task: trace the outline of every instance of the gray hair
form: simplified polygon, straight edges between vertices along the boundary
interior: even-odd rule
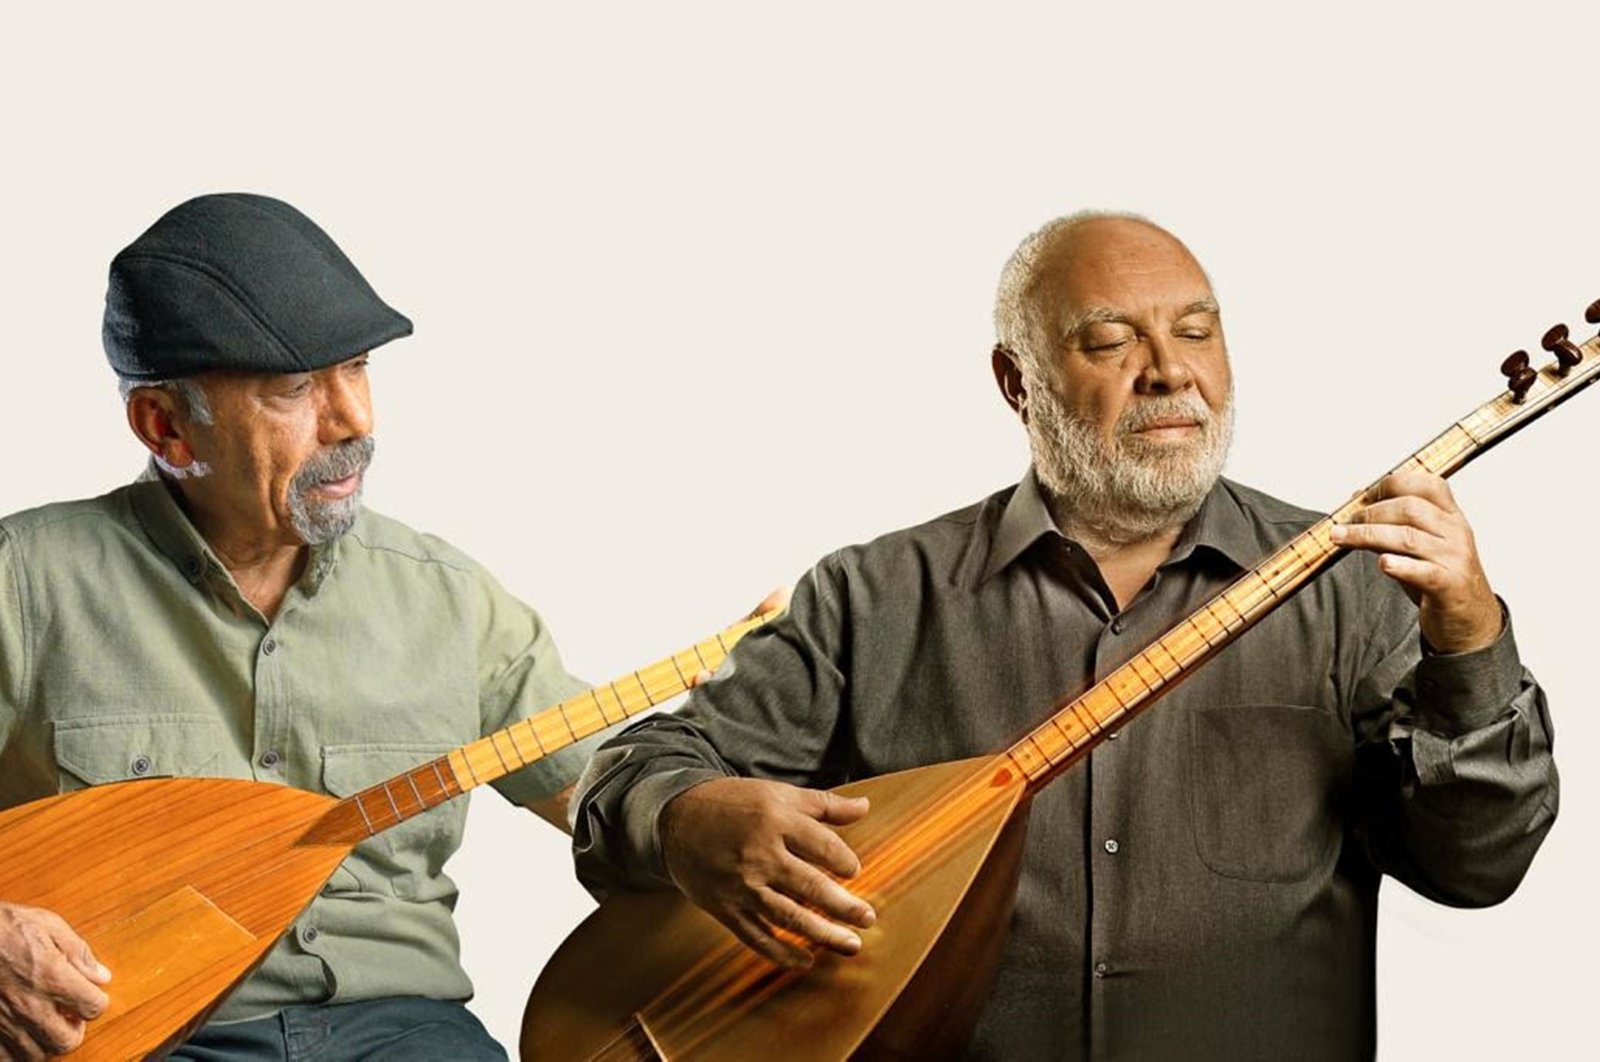
[[[1025,368],[1036,370],[1047,323],[1040,311],[1035,294],[1041,264],[1047,252],[1063,237],[1084,223],[1105,219],[1133,221],[1163,231],[1159,225],[1140,214],[1120,211],[1084,210],[1048,221],[1021,242],[1003,267],[996,294],[994,320],[998,344],[1020,358]]]
[[[141,388],[153,388],[167,391],[177,399],[185,416],[203,425],[214,425],[214,417],[203,388],[195,377],[183,377],[165,380],[138,380],[119,377],[119,391],[124,403],[129,400],[134,390]]]
[[[125,404],[129,401],[134,391],[141,388],[153,388],[166,391],[175,398],[183,414],[198,424],[209,426],[216,422],[202,385],[193,377],[182,377],[165,380],[138,380],[119,377],[119,392]],[[170,464],[158,454],[152,454],[152,458],[165,474],[178,479],[208,475],[211,469],[205,463],[197,461],[189,466],[181,468]]]

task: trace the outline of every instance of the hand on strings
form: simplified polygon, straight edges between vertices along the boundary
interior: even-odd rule
[[[100,986],[110,981],[111,973],[95,959],[87,943],[53,912],[36,908],[0,903],[0,1056],[31,1061],[72,1052],[85,1039],[86,1023],[103,1013],[110,1000]]]
[[[755,619],[786,608],[791,596],[792,588],[788,586],[781,586],[774,589],[749,613],[740,620],[743,621]],[[689,683],[691,687],[707,681],[713,676],[711,670],[701,670],[694,675]]]
[[[1471,529],[1443,478],[1417,469],[1387,475],[1363,496],[1364,507],[1356,512],[1346,525],[1333,528],[1332,540],[1339,545],[1378,553],[1379,568],[1399,582],[1418,607],[1422,635],[1433,649],[1442,653],[1460,653],[1489,646],[1499,636],[1503,622],[1501,609],[1481,566]]]
[[[860,951],[861,939],[851,927],[870,928],[876,918],[873,908],[834,879],[852,877],[861,869],[858,857],[831,827],[857,821],[868,812],[868,800],[757,779],[725,778],[701,783],[672,799],[661,812],[660,835],[666,870],[688,898],[716,918],[754,951],[778,965],[797,968],[810,966],[813,957],[806,944],[820,945],[846,956]]]

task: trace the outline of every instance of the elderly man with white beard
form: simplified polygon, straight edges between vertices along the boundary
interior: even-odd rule
[[[1220,477],[1231,428],[1231,374],[1216,297],[1200,264],[1172,234],[1134,215],[1081,214],[1051,222],[1023,242],[1003,271],[996,307],[995,380],[1029,435],[1033,465],[1021,481],[969,507],[826,557],[798,583],[788,616],[748,637],[680,713],[641,722],[603,745],[579,782],[573,840],[579,876],[592,891],[676,887],[772,962],[804,966],[817,946],[852,956],[876,913],[847,887],[860,862],[832,828],[870,814],[866,804],[822,791],[849,780],[997,751],[1040,722],[1054,704],[1098,681],[1318,516]],[[968,1058],[1361,1058],[1375,1051],[1374,944],[1379,879],[1386,873],[1441,903],[1474,906],[1496,903],[1514,890],[1554,818],[1558,793],[1544,694],[1520,663],[1507,614],[1482,572],[1468,524],[1441,478],[1408,472],[1383,479],[1339,540],[1355,551],[1034,799],[1010,934]]]

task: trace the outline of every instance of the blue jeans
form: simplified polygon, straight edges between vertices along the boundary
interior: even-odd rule
[[[237,1023],[207,1025],[168,1057],[175,1062],[360,1062],[506,1062],[507,1055],[463,1004],[416,997],[400,997],[333,1005],[290,1007],[272,1017]]]

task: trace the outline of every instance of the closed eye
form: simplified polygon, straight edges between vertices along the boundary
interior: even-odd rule
[[[1127,339],[1119,339],[1114,341],[1104,342],[1087,346],[1084,349],[1089,352],[1103,352],[1114,351],[1119,349],[1126,345]]]

